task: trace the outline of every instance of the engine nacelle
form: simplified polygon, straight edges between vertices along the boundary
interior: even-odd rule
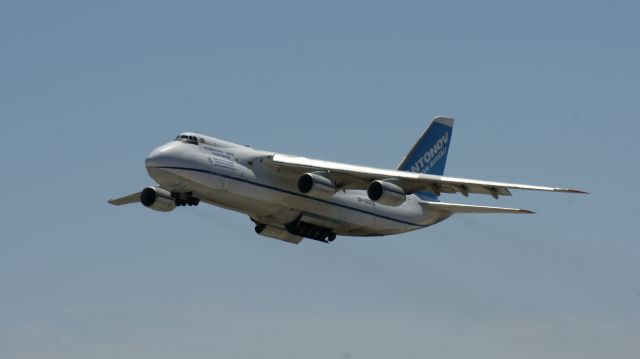
[[[406,198],[406,194],[402,188],[394,184],[387,181],[380,180],[376,180],[371,182],[368,188],[367,193],[369,198],[374,201],[382,204],[395,207],[400,205],[405,202]]]
[[[318,174],[312,173],[306,173],[301,175],[298,181],[298,190],[302,193],[315,197],[324,198],[330,198],[335,194],[337,190],[333,182],[329,179],[325,177]]]
[[[264,236],[277,239],[288,242],[297,244],[302,240],[302,236],[295,235],[286,230],[286,229],[268,225],[258,224],[255,228],[256,233]]]
[[[172,197],[170,192],[164,189],[157,187],[145,187],[141,193],[140,198],[140,202],[146,207],[154,210],[163,212],[167,212],[171,211],[176,208],[175,199]]]

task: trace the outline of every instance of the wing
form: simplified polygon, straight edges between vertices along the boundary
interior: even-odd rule
[[[131,194],[120,198],[108,200],[108,203],[119,206],[127,204],[136,203],[140,201],[140,198],[141,192],[136,192],[138,193]]]
[[[442,176],[402,171],[381,169],[370,167],[353,165],[281,154],[275,154],[268,158],[267,162],[280,169],[299,174],[310,172],[320,172],[334,180],[339,188],[352,189],[358,188],[363,190],[372,180],[389,180],[401,187],[408,193],[427,191],[437,194],[444,193],[460,193],[467,197],[469,193],[488,194],[496,198],[500,196],[511,196],[511,189],[574,193],[587,193],[573,189],[487,181]]]

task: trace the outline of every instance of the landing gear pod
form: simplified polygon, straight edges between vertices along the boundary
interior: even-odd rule
[[[302,237],[291,233],[285,229],[269,225],[261,224],[256,224],[255,229],[256,233],[264,236],[277,239],[291,243],[297,244],[303,239]]]

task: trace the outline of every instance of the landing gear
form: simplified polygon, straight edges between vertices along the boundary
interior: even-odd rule
[[[284,225],[287,236],[293,235],[311,239],[325,243],[331,243],[336,239],[336,235],[332,229],[301,221],[301,215],[297,219]],[[255,219],[250,217],[251,221],[255,222],[255,232],[258,234],[263,234],[263,230],[271,228],[271,227]],[[276,238],[291,242],[290,238],[283,238],[281,234],[274,237],[273,233],[267,234],[267,236]],[[295,243],[299,243],[298,239]]]
[[[199,204],[200,200],[198,198],[192,197],[187,200],[187,205],[192,206],[197,206]]]
[[[188,192],[186,193],[172,193],[172,197],[174,198],[176,206],[197,206],[201,200],[195,197],[194,197],[192,192]]]
[[[286,230],[290,233],[296,235],[322,242],[327,243],[333,242],[336,238],[336,234],[331,229],[306,222],[300,220],[301,216],[292,222],[285,225]]]
[[[257,234],[259,234],[263,232],[266,227],[266,225],[262,224],[256,224],[256,225],[254,229]]]

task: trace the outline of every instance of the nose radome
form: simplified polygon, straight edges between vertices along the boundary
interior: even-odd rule
[[[149,154],[145,160],[145,167],[156,167],[169,166],[172,162],[176,160],[177,154],[176,143],[168,143],[155,149]]]

